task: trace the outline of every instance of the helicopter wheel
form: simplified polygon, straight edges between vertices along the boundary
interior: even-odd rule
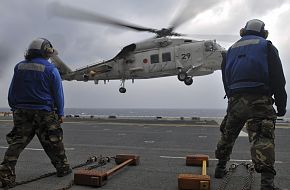
[[[87,82],[89,79],[89,75],[85,74],[84,73],[83,78],[84,82]]]
[[[185,81],[187,77],[187,73],[183,71],[179,72],[177,76],[178,78],[178,80],[183,81]]]
[[[190,77],[186,77],[186,79],[184,81],[185,84],[189,86],[190,85],[193,83],[193,79]]]
[[[122,87],[120,87],[119,90],[120,93],[125,93],[126,92],[126,88]]]

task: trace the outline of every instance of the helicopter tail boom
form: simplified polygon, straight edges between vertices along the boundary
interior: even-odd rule
[[[59,58],[57,54],[55,54],[50,58],[52,62],[56,67],[59,71],[60,75],[61,75],[62,79],[68,80],[66,76],[71,75],[69,74],[73,74],[72,70]]]

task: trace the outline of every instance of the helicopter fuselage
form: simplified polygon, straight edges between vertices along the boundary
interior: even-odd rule
[[[225,49],[212,40],[202,41],[198,41],[186,39],[160,38],[156,38],[124,47],[120,53],[112,59],[101,63],[90,65],[62,75],[63,80],[72,80],[83,81],[94,80],[96,84],[100,80],[110,80],[143,79],[172,76],[177,75],[181,72],[186,72],[187,77],[191,77],[205,75],[213,73],[216,70],[220,69]]]
[[[126,79],[143,79],[163,77],[177,75],[178,79],[188,85],[192,85],[194,76],[208,75],[221,68],[222,61],[225,54],[225,50],[213,40],[198,41],[189,39],[173,38],[183,36],[184,34],[174,32],[175,29],[192,17],[188,13],[190,9],[200,6],[195,3],[186,5],[184,10],[174,18],[172,24],[166,28],[158,29],[136,25],[117,19],[95,13],[76,7],[64,5],[57,3],[52,3],[48,10],[54,15],[67,19],[104,24],[128,29],[140,32],[148,32],[156,34],[155,38],[150,39],[142,42],[131,44],[123,48],[115,57],[110,60],[84,67],[72,72],[69,68],[56,58],[54,59],[55,63],[59,69],[62,77],[65,80],[89,81],[93,79],[97,85],[99,80],[112,80],[121,79],[121,87],[119,90],[122,94],[126,91],[124,84]],[[197,15],[194,10],[192,16]],[[204,7],[209,7],[210,3]]]

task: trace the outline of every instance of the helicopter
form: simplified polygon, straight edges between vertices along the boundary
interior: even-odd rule
[[[180,37],[185,35],[174,32],[174,29],[185,21],[177,18],[170,28],[157,29],[149,28],[127,23],[123,21],[101,15],[77,8],[54,3],[50,6],[49,11],[55,16],[77,20],[102,23],[125,28],[137,31],[154,33],[156,37],[125,46],[116,56],[111,59],[79,68],[73,71],[60,59],[56,53],[51,57],[51,61],[55,64],[58,69],[63,80],[91,81],[97,85],[101,79],[105,82],[111,80],[120,80],[121,84],[119,90],[120,93],[126,93],[125,80],[132,80],[133,84],[135,79],[146,79],[173,76],[177,76],[178,80],[182,82],[186,85],[193,85],[193,77],[198,76],[208,75],[221,68],[221,64],[224,59],[226,50],[214,40],[194,40]]]

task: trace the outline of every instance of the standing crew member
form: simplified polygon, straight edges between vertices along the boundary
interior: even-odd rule
[[[6,138],[9,146],[5,154],[4,159],[0,166],[0,178],[2,185],[10,187],[14,185],[16,176],[15,173],[15,167],[19,156],[22,151],[33,138],[36,134],[47,155],[48,155],[57,172],[57,176],[60,177],[67,175],[72,172],[65,153],[63,142],[63,131],[60,124],[63,122],[64,110],[64,100],[63,89],[60,75],[56,67],[48,61],[55,51],[49,41],[43,38],[39,38],[31,42],[25,55],[25,60],[17,64],[14,69],[14,75],[9,89],[8,98],[9,105],[13,112],[13,116],[14,126],[11,132],[7,134]]]
[[[222,74],[225,91],[228,98],[228,104],[227,113],[220,127],[221,135],[221,139],[219,140],[215,154],[218,161],[215,172],[215,177],[220,178],[224,177],[226,173],[226,164],[230,159],[234,143],[245,123],[248,133],[251,146],[251,155],[256,171],[261,174],[261,190],[271,190],[276,189],[274,186],[274,176],[277,174],[274,168],[275,156],[275,150],[274,137],[275,123],[277,116],[284,116],[286,112],[287,95],[285,89],[286,84],[281,62],[277,50],[271,42],[266,39],[268,35],[268,31],[264,29],[265,24],[260,20],[254,19],[247,22],[245,27],[241,29],[240,34],[242,38],[230,47],[226,56],[226,60],[222,65]],[[277,114],[272,104],[275,103],[277,110]]]

